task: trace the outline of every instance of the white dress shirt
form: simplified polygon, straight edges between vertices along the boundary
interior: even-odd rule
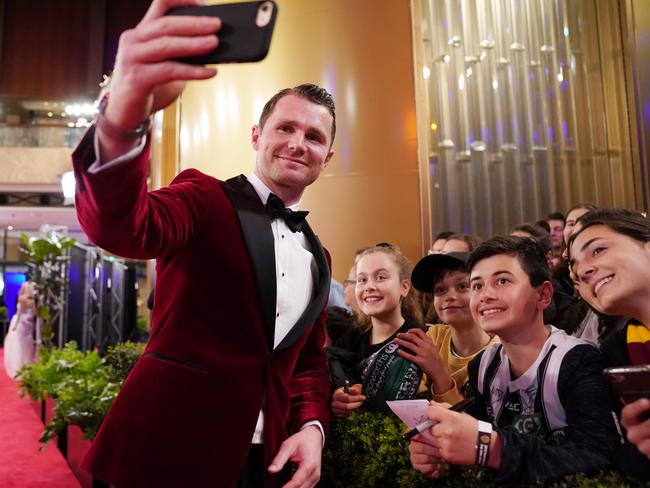
[[[309,243],[302,232],[292,232],[283,219],[274,219],[271,223],[274,240],[276,279],[277,286],[275,330],[273,348],[277,347],[296,323],[313,298],[318,276],[318,271],[315,259],[311,251]],[[266,204],[271,191],[259,178],[255,173],[248,175],[248,180],[256,191],[262,203]],[[252,442],[261,445],[263,437],[264,414],[262,409],[259,415]],[[305,423],[304,427],[316,424],[324,435],[322,427],[318,421]],[[300,202],[287,207],[295,212],[299,209]],[[274,385],[268,385],[271,389]]]

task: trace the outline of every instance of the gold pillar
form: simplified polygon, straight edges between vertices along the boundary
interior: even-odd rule
[[[624,0],[623,14],[627,53],[628,69],[628,92],[633,95],[630,106],[634,114],[634,118],[631,124],[631,130],[634,141],[634,160],[638,162],[634,171],[635,186],[641,190],[637,192],[636,206],[646,211],[650,210],[650,160],[648,156],[648,148],[650,144],[650,113],[647,109],[650,105],[650,51],[650,7],[647,2],[640,0]]]
[[[280,89],[306,82],[318,83],[333,94],[337,104],[337,133],[334,145],[335,156],[324,174],[304,195],[301,207],[310,211],[310,223],[332,255],[334,277],[342,281],[346,277],[356,249],[382,241],[396,243],[413,262],[422,255],[422,242],[411,31],[409,0],[332,0],[325,2],[298,0],[277,0],[279,12],[269,56],[261,63],[220,66],[216,79],[189,84],[182,96],[180,119],[180,169],[192,167],[222,179],[251,172],[256,156],[250,144],[251,127],[256,123],[264,102]]]
[[[159,112],[155,115],[152,133],[152,142],[149,189],[153,190],[169,184],[179,171],[179,108],[180,102],[176,101],[161,112]]]
[[[152,131],[151,146],[151,155],[149,179],[149,189],[154,190],[168,185],[179,172],[179,112],[180,102],[176,101],[162,111],[155,114]],[[147,270],[145,283],[141,285],[139,294],[140,300],[138,315],[146,317],[149,324],[151,316],[146,306],[146,302],[154,284],[155,261],[149,260],[147,264]]]

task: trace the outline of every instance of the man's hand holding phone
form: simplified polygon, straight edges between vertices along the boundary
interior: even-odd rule
[[[215,68],[181,63],[177,58],[206,54],[216,48],[219,39],[215,36],[221,26],[221,19],[213,17],[165,16],[170,8],[206,4],[205,0],[154,0],[144,17],[136,27],[123,33],[120,38],[113,77],[111,81],[110,98],[103,116],[113,125],[125,131],[135,130],[150,115],[172,103],[181,93],[187,81],[212,78],[217,72]],[[122,154],[136,143],[116,140],[99,129],[98,133],[103,159],[110,160]]]

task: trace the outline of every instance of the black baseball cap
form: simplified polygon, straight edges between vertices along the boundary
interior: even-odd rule
[[[414,287],[421,292],[432,293],[434,276],[441,270],[446,269],[454,269],[466,266],[470,253],[464,252],[452,252],[444,254],[441,253],[428,255],[422,258],[415,266],[411,275],[411,281]]]

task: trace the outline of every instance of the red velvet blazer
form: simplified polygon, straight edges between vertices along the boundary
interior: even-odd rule
[[[308,225],[303,230],[313,249],[319,271],[316,297],[281,344],[273,351],[276,285],[274,251],[270,222],[255,191],[243,176],[222,182],[194,170],[183,171],[167,188],[147,193],[148,147],[138,159],[93,176],[85,171],[95,158],[92,127],[72,155],[77,181],[76,205],[79,221],[92,242],[114,254],[132,258],[157,259],[157,277],[151,337],[144,354],[133,369],[111,409],[82,465],[86,470],[118,487],[231,487],[242,469],[262,404],[265,412],[264,455],[267,467],[283,440],[309,420],[319,420],[326,430],[328,422],[329,377],[326,357],[323,351],[325,310],[330,276],[328,257]],[[283,476],[272,476],[267,486],[281,486]]]

